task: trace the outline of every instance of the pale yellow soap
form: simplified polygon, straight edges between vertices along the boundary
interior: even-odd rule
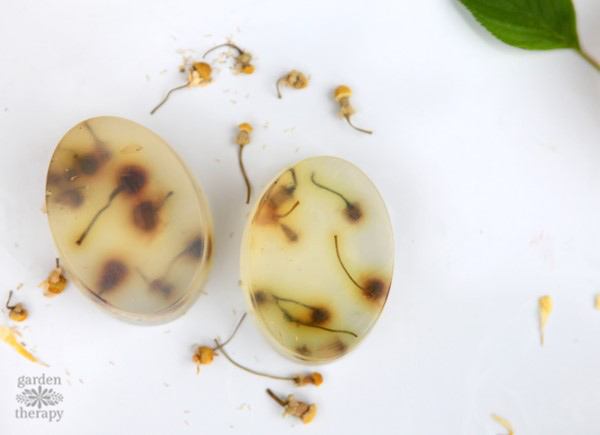
[[[317,157],[304,160],[286,169],[269,184],[251,213],[244,234],[241,250],[241,268],[242,284],[256,318],[266,334],[279,350],[289,356],[307,362],[319,363],[333,360],[347,353],[359,343],[374,325],[386,302],[392,280],[394,251],[392,229],[386,207],[377,189],[364,173],[351,163],[335,157]]]
[[[145,127],[125,119],[114,117],[97,117],[80,123],[67,132],[53,154],[47,177],[46,205],[50,226],[63,266],[82,291],[103,307],[122,319],[137,323],[163,323],[183,313],[196,298],[204,285],[209,270],[212,251],[212,228],[209,212],[203,193],[186,167],[166,142]]]

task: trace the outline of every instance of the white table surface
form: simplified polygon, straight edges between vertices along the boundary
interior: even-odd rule
[[[510,420],[518,434],[600,434],[600,314],[592,305],[600,286],[600,74],[570,51],[528,52],[503,45],[481,29],[456,1],[252,1],[12,1],[4,0],[0,22],[0,296],[24,282],[16,296],[31,310],[22,339],[51,367],[34,366],[0,342],[0,434],[60,434],[273,433],[506,434],[490,415],[494,412]],[[379,188],[389,208],[395,232],[396,259],[394,283],[385,310],[368,339],[344,359],[319,368],[325,377],[324,386],[300,388],[247,375],[220,358],[197,376],[191,358],[193,346],[227,335],[246,306],[238,282],[239,245],[247,212],[233,141],[235,125],[245,120],[257,126],[244,160],[253,183],[260,189],[284,166],[314,155],[338,155],[360,166]],[[79,121],[98,115],[122,116],[143,124],[167,140],[188,163],[207,193],[216,225],[216,256],[206,291],[183,317],[164,326],[142,327],[121,323],[96,307],[73,286],[54,299],[46,299],[36,286],[50,270],[56,252],[42,211],[45,176],[51,153],[63,134]],[[170,87],[181,85],[179,49],[205,50],[229,37],[256,56],[253,76],[235,76],[224,66],[211,86],[178,92],[154,117],[148,113]],[[60,375],[64,415],[59,423],[15,418],[19,376]],[[251,321],[246,323],[230,346],[231,354],[255,368],[287,374],[303,369],[272,350]],[[263,393],[266,386],[319,404],[318,416],[308,427],[288,417]],[[581,38],[591,54],[600,57],[600,3],[594,0],[576,0]],[[330,92],[340,82],[355,89],[356,124],[375,130],[373,137],[357,133],[336,117]],[[285,90],[284,100],[274,98],[274,80],[293,67],[311,74],[310,87],[302,91]],[[547,293],[555,299],[544,348],[539,345],[537,298]],[[0,324],[9,324],[4,312]]]

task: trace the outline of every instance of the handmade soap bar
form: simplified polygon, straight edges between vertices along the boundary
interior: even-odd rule
[[[375,323],[385,304],[391,283],[393,270],[393,239],[390,221],[384,202],[373,184],[357,167],[346,161],[332,157],[317,157],[302,161],[285,170],[270,183],[254,208],[245,230],[241,254],[241,269],[242,283],[258,322],[277,348],[292,357],[309,362],[324,362],[338,358],[356,346]]]
[[[207,277],[212,251],[212,229],[209,213],[204,196],[185,166],[167,143],[145,127],[125,119],[114,117],[97,117],[74,126],[63,138],[53,154],[47,177],[46,204],[50,226],[63,266],[83,292],[118,317],[136,323],[162,323],[181,315],[197,297]]]

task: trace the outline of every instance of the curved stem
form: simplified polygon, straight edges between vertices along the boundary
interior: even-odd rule
[[[234,44],[230,43],[223,43],[225,44],[221,44],[214,47],[205,52],[202,58],[204,59],[208,53],[209,53],[219,48],[225,47],[229,47],[234,49],[238,51],[239,52],[237,53],[241,55],[243,52],[239,47]]]
[[[279,86],[281,81],[285,79],[285,77],[281,77],[276,83],[276,87],[278,98],[281,99],[282,97]]]
[[[238,153],[238,158],[240,169],[242,173],[247,189],[247,193],[246,204],[248,204],[250,199],[251,193],[251,187],[242,159],[242,151],[244,146],[240,145]]]
[[[352,204],[345,198],[345,196],[338,192],[332,189],[317,182],[314,177],[315,177],[314,171],[311,175],[311,181],[318,187],[336,195],[340,197],[345,203],[348,208],[352,208]]]
[[[9,306],[10,301],[12,297],[13,292],[12,289],[9,293],[9,295],[8,299],[6,303],[6,308],[10,310],[11,310],[15,307],[13,306]]]
[[[357,281],[353,278],[345,266],[342,260],[339,252],[338,241],[337,235],[334,235],[334,239],[336,252],[338,260],[344,271],[348,277],[354,284],[356,286],[360,289],[364,291],[366,291],[367,290],[360,285],[359,285]]]
[[[283,377],[275,376],[255,371],[244,366],[234,361],[226,352],[220,343],[215,338],[216,348],[220,349],[222,354],[234,365],[239,368],[243,370],[256,375],[273,379],[278,380],[288,380],[293,381],[294,379],[290,377]]]
[[[277,306],[283,314],[285,319],[289,321],[306,327],[310,327],[320,329],[328,332],[337,333],[341,333],[351,335],[357,338],[357,334],[351,331],[338,329],[329,328],[313,323],[303,321],[292,316],[285,308],[280,305],[280,302],[287,302],[296,304],[307,308],[311,310],[316,310],[317,308],[301,302],[285,298],[279,297],[273,294],[272,294]]]
[[[168,92],[161,102],[150,112],[151,115],[155,113],[163,104],[165,104],[168,99],[173,92],[184,88],[189,86],[191,82],[189,80],[186,84],[176,87],[168,91]]]
[[[369,130],[363,129],[355,126],[351,121],[350,116],[346,115],[345,117],[350,126],[356,130],[367,134],[373,134],[373,132]]]
[[[283,214],[275,214],[275,217],[279,219],[284,218],[290,215],[296,208],[300,203],[298,202],[300,201],[296,201],[296,203],[292,206],[290,210]]]
[[[81,245],[83,241],[89,232],[96,221],[100,216],[111,204],[114,198],[125,189],[123,185],[119,185],[118,187],[114,189],[109,198],[105,206],[102,207],[96,214],[92,220],[76,242],[77,245]]]
[[[597,70],[600,72],[600,62],[597,61],[593,58],[585,51],[581,48],[576,49],[576,51],[579,55],[595,68]]]
[[[237,332],[245,318],[247,314],[248,313],[244,313],[229,338],[218,347],[213,348],[215,351],[221,348],[229,343],[233,338]]]

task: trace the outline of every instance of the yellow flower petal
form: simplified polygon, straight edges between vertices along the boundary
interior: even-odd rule
[[[38,360],[21,345],[17,341],[16,336],[17,332],[10,328],[6,326],[0,326],[0,339],[12,347],[20,354],[31,361],[42,365],[46,367],[48,366],[42,362]]]
[[[496,415],[492,414],[492,418],[509,430],[509,435],[514,435],[514,430],[511,424],[505,419]]]
[[[550,296],[543,296],[539,298],[540,323],[541,335],[541,341],[542,347],[544,344],[544,339],[545,327],[549,316],[552,311],[553,307],[552,300]]]

